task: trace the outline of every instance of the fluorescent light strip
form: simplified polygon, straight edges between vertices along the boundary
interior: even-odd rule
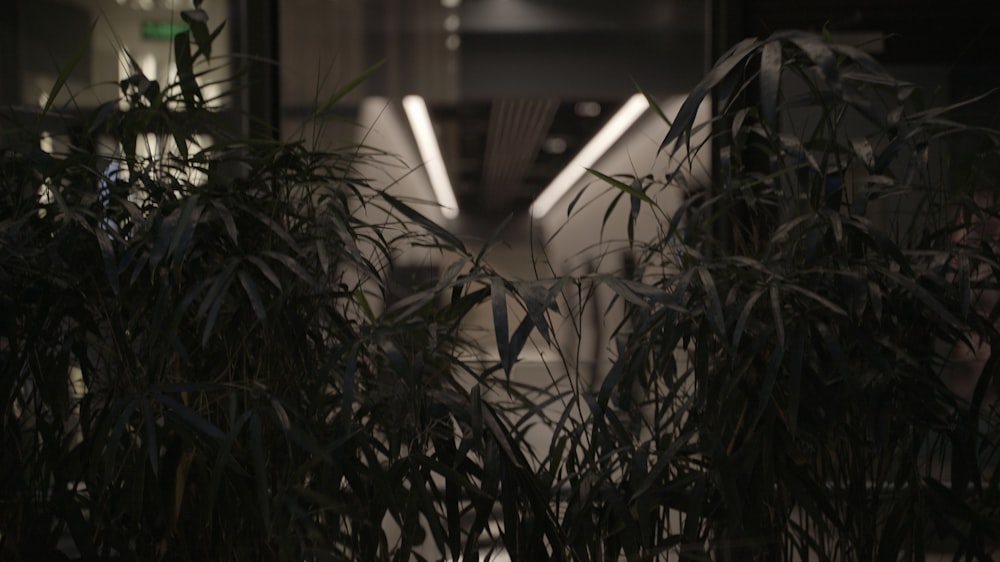
[[[535,200],[532,204],[530,210],[532,218],[539,219],[545,216],[573,187],[586,173],[586,169],[592,167],[628,130],[645,112],[649,107],[648,102],[644,95],[634,94],[593,138],[552,181]]]
[[[459,215],[458,206],[440,151],[425,102],[421,96],[410,95],[403,98],[402,103],[415,138],[420,155],[423,162],[436,199],[441,208],[442,215],[446,218],[453,219]]]

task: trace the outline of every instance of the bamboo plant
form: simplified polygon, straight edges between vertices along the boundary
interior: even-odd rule
[[[636,266],[630,274],[512,280],[491,270],[485,255],[364,177],[361,165],[379,165],[389,156],[361,145],[335,150],[245,135],[206,99],[199,83],[210,76],[212,29],[196,1],[172,47],[178,78],[161,85],[133,65],[117,99],[87,113],[48,104],[40,115],[5,114],[5,139],[21,135],[28,149],[6,148],[0,159],[0,412],[4,430],[0,463],[0,554],[4,559],[335,560],[478,559],[506,554],[514,560],[875,560],[922,559],[935,550],[984,561],[996,552],[998,511],[996,373],[988,348],[998,337],[992,300],[998,264],[992,239],[998,134],[950,120],[948,108],[927,108],[915,86],[894,79],[866,54],[805,33],[787,32],[739,43],[713,67],[670,123],[660,150],[680,163],[665,176],[604,176],[632,216],[654,212],[661,226],[653,240],[630,239]],[[599,285],[614,291],[626,313],[611,342],[615,363],[595,390],[574,377],[572,354],[555,334],[558,321],[583,322]],[[392,257],[412,246],[434,249],[447,265],[430,285],[393,300],[389,272]],[[536,386],[510,375],[532,337],[566,359]],[[485,359],[464,329],[470,311],[491,307],[498,360]],[[72,133],[64,151],[35,150],[41,121],[60,122]],[[712,150],[718,163],[709,184],[697,185],[689,171],[700,152]],[[655,209],[651,191],[681,189],[685,200],[678,210]],[[701,136],[695,110],[710,95],[719,109]],[[541,427],[552,436],[548,448],[532,449],[526,436]],[[967,392],[950,385],[963,366],[977,371]],[[357,208],[377,209],[385,220],[369,221]],[[47,99],[58,100],[69,66]],[[159,151],[142,144],[155,136]]]
[[[607,379],[613,408],[602,407],[592,430],[628,451],[614,486],[621,504],[612,512],[620,537],[614,550],[631,559],[654,558],[671,548],[684,560],[922,560],[935,551],[962,559],[987,560],[996,555],[999,532],[996,362],[988,353],[996,337],[996,177],[1000,134],[950,118],[956,107],[927,107],[919,87],[892,77],[868,54],[809,33],[789,31],[740,42],[721,58],[693,90],[671,123],[659,151],[680,161],[665,177],[616,178],[610,183],[633,210],[665,217],[653,240],[630,239],[638,263],[627,315],[618,333],[620,354]],[[698,154],[711,149],[716,163],[711,181],[701,186],[689,179]],[[676,212],[651,207],[653,189],[683,190],[684,202]],[[707,125],[694,120],[699,104],[714,97],[717,110]],[[645,439],[615,429],[627,419],[643,419]]]

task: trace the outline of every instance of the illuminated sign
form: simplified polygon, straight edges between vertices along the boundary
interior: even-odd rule
[[[142,33],[144,38],[149,39],[171,39],[175,36],[182,33],[186,33],[190,28],[188,24],[181,22],[164,22],[144,22],[142,25]]]

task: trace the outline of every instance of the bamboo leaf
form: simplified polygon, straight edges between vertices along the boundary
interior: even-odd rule
[[[208,15],[204,10],[196,8],[181,11],[181,17],[190,27],[190,32],[195,41],[199,51],[207,58],[211,58],[212,43],[212,39],[207,27]]]
[[[314,280],[301,264],[291,255],[273,251],[266,251],[261,254],[282,264],[297,276],[308,284],[312,284]]]
[[[215,210],[219,217],[223,222],[227,235],[234,244],[238,244],[238,230],[231,212],[224,202],[217,199],[211,199],[210,203]]]
[[[129,401],[125,406],[119,415],[112,429],[106,444],[104,454],[104,467],[105,477],[110,481],[114,481],[115,476],[113,468],[125,429],[138,404],[139,399],[136,398]]]
[[[841,88],[840,72],[834,52],[828,43],[816,35],[799,31],[787,31],[775,35],[794,44],[821,70],[827,83],[837,91]]]
[[[960,303],[960,308],[959,312],[960,318],[964,319],[968,318],[971,300],[971,282],[970,265],[968,256],[962,254],[957,257],[956,263],[958,279],[958,287]]]
[[[876,163],[874,154],[874,150],[867,138],[862,137],[853,139],[850,142],[852,148],[855,154],[865,165],[867,170],[871,171],[874,170]]]
[[[204,207],[199,200],[197,194],[187,197],[182,207],[180,215],[173,230],[173,236],[167,249],[166,255],[173,257],[176,262],[182,262],[188,246],[193,236]]]
[[[355,387],[357,374],[359,346],[356,342],[352,347],[348,356],[348,361],[345,367],[343,381],[343,393],[342,412],[345,422],[350,420],[353,409]]]
[[[330,257],[324,240],[316,239],[315,244],[316,254],[319,260],[321,269],[324,274],[329,274],[330,268]]]
[[[156,436],[156,423],[148,399],[144,398],[140,400],[145,432],[145,443],[143,444],[147,451],[149,463],[154,475],[158,477],[159,467],[159,445]]]
[[[114,295],[118,295],[120,291],[118,263],[111,240],[111,234],[102,229],[98,229],[95,234],[101,253],[103,259],[105,272],[111,289]]]
[[[243,427],[249,419],[253,412],[248,410],[243,412],[233,423],[229,432],[219,447],[212,469],[209,480],[208,501],[206,505],[206,511],[210,511],[214,507],[226,468],[232,463],[237,463],[230,454]]]
[[[762,114],[764,123],[768,130],[773,131],[777,130],[777,107],[778,93],[780,89],[780,81],[782,62],[782,46],[780,42],[772,40],[764,43],[761,54],[760,71],[759,79]]]
[[[721,302],[712,274],[704,267],[697,267],[697,273],[699,278],[705,291],[705,297],[707,301],[706,314],[708,320],[713,329],[719,337],[724,337],[725,333],[725,319]]]
[[[153,394],[154,399],[170,409],[166,413],[177,418],[193,429],[205,435],[214,439],[224,439],[226,435],[214,424],[201,416],[180,402],[163,393],[157,392]]]
[[[595,176],[603,181],[625,193],[635,200],[645,202],[652,205],[655,204],[653,200],[649,198],[641,188],[641,183],[637,178],[633,178],[631,185],[625,183],[619,180],[591,168],[587,168],[587,172]]]
[[[668,145],[684,138],[690,138],[698,110],[707,94],[714,88],[740,64],[745,64],[747,56],[760,46],[760,42],[754,38],[748,38],[734,45],[727,53],[722,56],[705,77],[694,88],[682,104],[674,121],[658,150],[659,153]],[[674,148],[674,154],[681,147],[678,141]]]
[[[607,407],[612,393],[624,369],[628,357],[624,351],[624,345],[621,339],[616,339],[615,342],[617,349],[616,358],[604,380],[599,391],[597,403],[600,408],[602,413],[607,411]]]
[[[551,293],[538,283],[520,283],[515,286],[519,295],[520,295],[524,302],[528,317],[534,326],[547,344],[551,344],[548,323],[546,319],[546,310],[551,308],[555,305]]]
[[[270,498],[268,492],[268,488],[266,467],[265,448],[262,435],[261,421],[257,414],[253,413],[250,418],[250,441],[254,478],[256,485],[256,492],[261,519],[266,534],[269,538],[271,533]]]
[[[871,309],[877,321],[881,322],[883,317],[882,292],[878,283],[874,280],[869,280],[867,284],[869,299],[871,305]]]
[[[42,116],[46,115],[54,103],[56,99],[68,80],[70,75],[76,68],[85,53],[89,53],[89,46],[93,32],[97,24],[98,20],[95,18],[87,32],[77,45],[66,64],[62,69],[54,82],[52,87],[49,92],[42,110]]]
[[[732,121],[731,134],[734,144],[734,151],[742,151],[743,147],[743,137],[740,133],[743,129],[744,123],[750,112],[750,108],[742,108],[734,114]]]
[[[811,290],[808,289],[801,285],[793,284],[789,283],[784,285],[784,290],[793,291],[802,295],[818,303],[832,312],[838,315],[846,317],[849,315],[847,313],[843,308],[824,297]]]
[[[755,291],[751,295],[746,301],[734,327],[732,341],[733,350],[738,350],[746,324],[755,304],[764,293],[764,289],[762,288]]]
[[[269,400],[274,411],[277,419],[282,430],[287,432],[291,430],[291,420],[286,410],[280,401],[276,398],[272,396]]]
[[[786,339],[785,341],[784,321],[782,313],[782,306],[780,298],[780,293],[777,285],[771,285],[769,290],[770,294],[771,311],[777,338],[777,344],[780,348],[784,348]]]
[[[505,373],[509,376],[513,361],[509,347],[508,330],[508,316],[506,298],[506,291],[503,280],[497,276],[490,279],[491,291],[491,298],[493,315],[494,329],[499,356]]]
[[[676,456],[680,449],[689,443],[695,435],[695,432],[689,430],[672,439],[669,446],[659,454],[656,463],[634,489],[630,502],[643,495],[652,488],[654,484],[665,481],[664,473],[668,471],[674,461]]]
[[[201,90],[195,78],[193,67],[193,57],[191,51],[190,40],[187,34],[179,34],[174,37],[173,43],[175,64],[177,69],[177,79],[186,108],[191,111],[198,109],[203,102]]]
[[[649,106],[669,128],[672,124],[672,120],[665,114],[657,101],[647,91],[640,87],[638,83],[633,80],[633,84],[638,92],[644,96]]]
[[[314,118],[327,111],[347,94],[369,78],[372,74],[384,65],[385,61],[381,60],[365,70],[360,74],[339,88],[332,94],[325,101],[317,110],[314,114]]]
[[[957,330],[961,329],[962,324],[942,302],[926,289],[917,284],[914,280],[899,273],[883,267],[875,267],[875,271],[898,284],[902,288],[906,290],[939,319],[953,329]]]
[[[576,190],[576,192],[568,203],[567,208],[566,216],[569,217],[572,215],[573,210],[579,202],[582,197],[591,185],[591,183],[588,183]]]
[[[234,258],[229,261],[224,271],[219,274],[213,281],[197,312],[197,317],[206,317],[202,339],[202,346],[206,345],[212,334],[217,318],[233,280],[234,273],[238,264],[238,260]]]
[[[464,245],[456,236],[441,227],[423,215],[393,196],[383,191],[380,195],[386,201],[395,209],[402,213],[403,215],[440,240],[446,242],[456,249],[463,253],[466,252]]]
[[[263,276],[278,290],[282,290],[282,285],[278,276],[270,266],[262,259],[256,256],[248,256],[247,260],[257,267]]]
[[[266,319],[266,309],[260,294],[256,283],[246,271],[240,270],[237,273],[238,278],[246,293],[249,299],[256,316],[260,320]]]

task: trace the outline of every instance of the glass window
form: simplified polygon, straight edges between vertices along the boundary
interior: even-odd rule
[[[13,105],[44,106],[63,69],[72,61],[77,61],[52,106],[59,108],[89,108],[119,95],[119,81],[131,75],[137,66],[148,79],[158,81],[162,88],[176,76],[172,39],[175,34],[187,30],[179,11],[193,7],[190,0],[19,0],[12,6],[16,17],[16,40],[10,45],[15,53],[16,64],[4,69],[4,78],[17,85],[6,93]],[[227,105],[222,84],[229,75],[230,33],[225,26],[213,44],[214,71],[199,77],[206,99],[218,107]],[[229,3],[225,1],[205,1],[202,6],[208,16],[210,29],[222,24],[229,16]],[[92,26],[93,31],[89,41],[85,40]]]

